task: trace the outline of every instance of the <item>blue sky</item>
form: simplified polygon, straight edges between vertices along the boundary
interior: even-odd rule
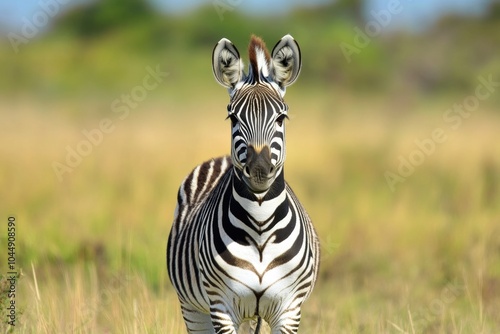
[[[432,24],[444,14],[453,14],[478,16],[486,14],[488,6],[491,2],[490,0],[398,0],[403,10],[395,18],[396,22],[413,29],[420,30],[424,27]],[[387,8],[389,0],[366,0],[365,11],[365,17],[371,20],[371,10],[378,11]]]
[[[187,0],[180,2],[181,1],[166,0],[168,1],[160,0],[151,0],[156,4],[168,12],[181,13],[204,4],[211,4],[215,3],[228,4],[228,5],[245,11],[250,13],[257,14],[267,13],[271,14],[278,13],[284,13],[297,6],[315,6],[315,5],[329,2],[329,0],[310,0],[306,1],[302,0],[225,0]]]
[[[431,24],[443,14],[452,13],[468,15],[480,15],[484,13],[490,0],[365,0],[365,15],[367,19],[371,19],[370,12],[373,10],[377,11],[387,8],[389,1],[399,1],[404,10],[397,17],[395,22],[417,29]],[[243,10],[251,14],[284,13],[297,6],[312,6],[330,1],[328,0],[255,0],[187,0],[182,1],[166,0],[150,0],[156,7],[168,13],[183,13],[204,4],[212,4],[217,1],[222,3],[231,4],[236,8]],[[23,17],[29,18],[35,13],[41,9],[42,3],[55,2],[59,1],[67,4],[61,5],[58,10],[62,11],[89,0],[20,0],[16,1],[10,0],[0,0],[0,25],[12,29],[20,28]]]

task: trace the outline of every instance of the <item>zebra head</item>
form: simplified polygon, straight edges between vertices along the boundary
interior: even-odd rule
[[[248,74],[243,71],[243,63],[235,46],[226,38],[221,39],[216,45],[213,51],[212,60],[214,76],[219,83],[228,89],[230,97],[230,102],[227,108],[232,128],[232,140],[231,157],[238,176],[242,179],[253,193],[264,193],[270,188],[276,178],[281,174],[286,154],[285,145],[285,130],[284,121],[287,116],[288,107],[283,100],[286,87],[292,84],[298,77],[301,66],[301,56],[299,46],[292,36],[286,34],[275,46],[270,55],[263,41],[256,36],[252,36],[249,46],[249,65]]]

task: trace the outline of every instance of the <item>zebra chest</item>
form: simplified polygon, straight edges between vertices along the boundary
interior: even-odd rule
[[[264,291],[289,273],[295,265],[293,259],[296,252],[294,248],[297,240],[300,236],[300,226],[289,219],[284,219],[266,230],[260,230],[252,226],[245,225],[240,222],[230,221],[220,224],[215,232],[219,236],[214,238],[216,253],[213,259],[219,268],[233,281],[239,282],[254,291]]]
[[[298,279],[298,272],[296,268],[300,266],[301,258],[297,243],[302,237],[301,229],[298,223],[283,222],[281,226],[277,223],[276,228],[260,233],[250,228],[238,226],[238,230],[224,229],[221,223],[215,231],[211,250],[216,252],[212,256],[204,257],[212,263],[201,262],[202,268],[202,278],[205,287],[210,294],[222,295],[240,314],[241,318],[252,317],[256,314],[269,316],[279,309],[288,307],[293,299],[294,293],[294,287]]]

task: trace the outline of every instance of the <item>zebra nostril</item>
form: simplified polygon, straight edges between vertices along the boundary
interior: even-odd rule
[[[269,170],[269,174],[273,174],[275,170],[274,166],[271,166]]]

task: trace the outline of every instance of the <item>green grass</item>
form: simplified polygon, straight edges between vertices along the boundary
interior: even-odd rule
[[[287,97],[291,119],[288,123],[286,177],[314,220],[322,245],[321,271],[317,287],[303,308],[302,333],[494,333],[500,331],[500,232],[500,118],[484,105],[456,131],[451,131],[439,116],[454,101],[426,101],[405,115],[396,115],[397,108],[376,98],[357,99],[341,94],[299,94],[300,89],[292,87]],[[91,103],[99,110],[84,118],[72,116],[67,110],[87,108],[72,100],[59,103],[26,102],[1,105],[0,123],[6,126],[0,133],[0,210],[6,223],[8,215],[15,215],[17,223],[17,266],[23,270],[17,297],[19,332],[132,333],[182,333],[184,328],[176,296],[166,276],[165,248],[175,204],[177,188],[183,178],[198,162],[229,152],[229,125],[224,119],[226,96],[215,84],[203,94],[214,98],[193,99],[184,104],[174,99],[147,99],[122,122],[110,112],[108,99]],[[435,127],[443,127],[449,137],[392,193],[383,177],[386,170],[397,170],[399,156],[408,157],[415,149],[414,138],[424,139]],[[59,182],[52,168],[52,161],[64,162],[66,144],[74,148],[84,138],[80,130],[96,128],[103,116],[111,118],[116,128],[71,172]],[[6,231],[1,231],[0,262],[4,273],[6,260],[4,248]]]

